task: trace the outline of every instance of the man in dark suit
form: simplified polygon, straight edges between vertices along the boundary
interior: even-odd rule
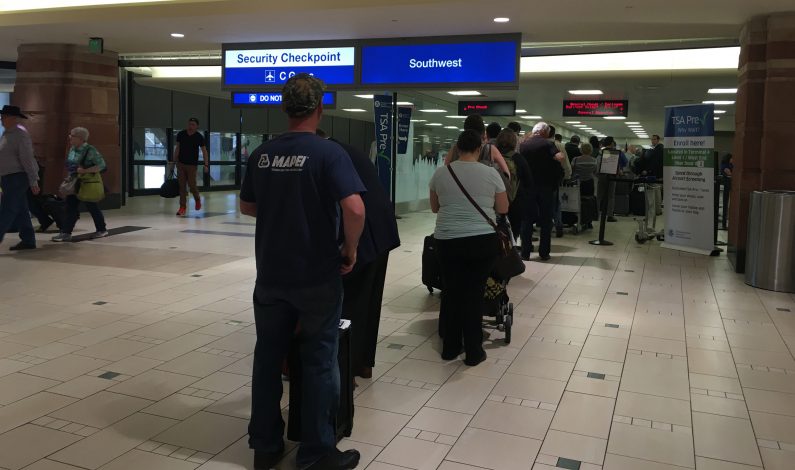
[[[366,214],[364,229],[359,241],[356,264],[352,272],[343,277],[344,295],[342,317],[352,321],[351,361],[353,374],[363,378],[371,378],[375,360],[382,300],[388,261],[390,251],[400,246],[398,229],[392,204],[378,177],[375,167],[363,151],[345,143],[330,139],[343,147],[350,157],[354,167],[367,190],[362,196]],[[326,133],[319,128],[316,133],[325,139]]]
[[[567,154],[570,161],[577,157],[583,155],[579,147],[581,140],[578,135],[572,135],[569,143],[565,144],[565,149]]]

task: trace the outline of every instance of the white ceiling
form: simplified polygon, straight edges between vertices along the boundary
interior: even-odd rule
[[[530,2],[526,0],[505,0],[501,2],[438,0],[308,0],[289,2],[278,0],[175,0],[146,5],[60,9],[25,13],[0,13],[0,60],[14,60],[18,44],[47,42],[86,44],[89,37],[103,37],[107,49],[125,53],[201,50],[218,50],[223,42],[307,40],[522,32],[524,42],[643,41],[667,39],[736,38],[743,23],[755,15],[793,9],[792,0],[558,0],[551,2]],[[497,15],[512,17],[508,24],[496,24],[490,20]],[[185,34],[185,39],[171,39],[173,31]]]

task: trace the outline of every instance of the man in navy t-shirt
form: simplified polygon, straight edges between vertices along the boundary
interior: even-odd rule
[[[342,304],[342,275],[350,272],[356,262],[358,241],[364,225],[365,211],[361,196],[365,189],[345,151],[339,145],[314,135],[323,111],[321,100],[325,86],[321,81],[307,74],[297,74],[284,85],[282,106],[289,118],[288,132],[262,145],[251,153],[240,195],[241,213],[257,217],[255,247],[257,270],[254,307],[257,334],[252,385],[252,414],[249,429],[249,444],[255,451],[255,469],[268,469],[278,462],[284,451],[283,435],[284,427],[280,406],[282,396],[281,367],[296,327],[300,323],[300,354],[303,388],[301,406],[302,441],[296,459],[299,468],[332,470],[355,468],[360,454],[354,450],[343,452],[336,449],[335,422],[339,403],[340,383],[338,364],[338,330]],[[338,245],[340,225],[344,229],[342,246]]]

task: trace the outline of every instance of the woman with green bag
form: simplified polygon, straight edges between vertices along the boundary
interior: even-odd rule
[[[96,148],[87,143],[89,132],[86,128],[76,127],[69,133],[69,151],[66,161],[66,169],[70,177],[75,177],[79,180],[76,194],[66,195],[66,218],[60,234],[51,239],[56,242],[67,242],[72,240],[72,232],[79,216],[78,205],[83,202],[91,215],[95,226],[96,231],[92,234],[92,238],[102,238],[108,235],[104,217],[97,203],[104,197],[104,188],[100,172],[106,169],[106,164],[102,156]]]

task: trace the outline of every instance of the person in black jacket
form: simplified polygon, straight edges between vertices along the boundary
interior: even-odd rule
[[[382,301],[388,262],[389,252],[401,245],[398,230],[392,204],[378,177],[375,167],[363,151],[345,143],[330,139],[340,145],[348,154],[359,177],[368,191],[362,195],[366,213],[365,225],[359,241],[357,253],[357,262],[352,272],[343,277],[344,298],[343,302],[342,317],[351,320],[351,359],[353,375],[365,378],[371,378],[375,360]],[[317,129],[317,135],[325,138],[327,134],[321,129]]]
[[[565,144],[565,149],[568,157],[570,161],[577,157],[582,155],[580,148],[581,138],[577,135],[573,135],[570,139],[569,143]]]

